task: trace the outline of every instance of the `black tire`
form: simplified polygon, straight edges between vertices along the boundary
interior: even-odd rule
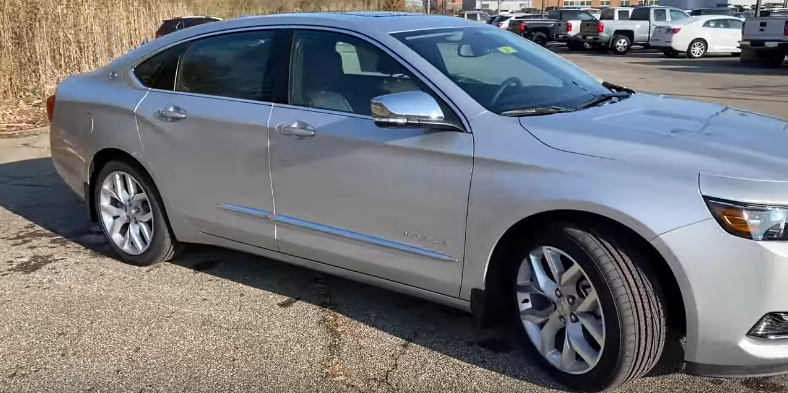
[[[610,389],[647,374],[659,363],[666,341],[666,318],[665,299],[657,283],[656,277],[648,268],[648,260],[631,241],[614,230],[598,230],[574,224],[568,223],[551,226],[542,231],[542,235],[526,244],[511,256],[509,276],[510,284],[509,291],[510,307],[517,330],[527,349],[542,367],[558,381],[573,390],[595,392]],[[519,305],[513,293],[518,269],[521,262],[528,257],[530,250],[540,246],[550,246],[558,248],[574,259],[581,267],[596,290],[604,316],[605,344],[598,362],[592,369],[583,374],[568,374],[554,367],[542,356],[529,338],[525,328],[519,317]]]
[[[148,266],[173,259],[181,249],[181,245],[175,238],[168,220],[158,191],[150,177],[138,164],[122,161],[110,161],[102,167],[93,186],[93,194],[94,208],[98,217],[99,224],[108,242],[122,262],[140,266]],[[116,171],[122,171],[132,176],[148,196],[148,200],[153,216],[153,227],[151,240],[146,250],[138,255],[132,255],[122,250],[111,240],[106,227],[101,218],[100,195],[101,185],[107,176]]]
[[[588,42],[582,42],[582,49],[585,50],[590,50],[594,49],[594,45]]]
[[[547,37],[544,33],[538,32],[536,32],[531,35],[530,39],[535,43],[541,46],[545,47],[547,44]]]
[[[623,55],[627,53],[631,47],[631,41],[628,36],[622,35],[616,35],[611,41],[610,45],[610,49],[613,54],[619,55]]]
[[[667,49],[663,51],[664,56],[670,58],[675,58],[679,57],[680,53],[680,52],[673,49]]]
[[[578,50],[580,49],[578,45],[579,44],[575,42],[570,40],[566,44],[567,49],[572,50]]]
[[[781,66],[785,58],[784,54],[780,52],[775,53],[759,53],[758,56],[759,63],[762,67],[769,68],[777,68]]]
[[[708,49],[708,45],[705,40],[701,39],[694,39],[689,45],[686,52],[688,59],[695,59],[703,57],[706,53]],[[696,46],[700,48],[700,51],[696,53],[692,50]]]
[[[606,54],[609,50],[609,49],[608,45],[603,44],[599,44],[599,45],[595,47],[596,52],[602,54]]]

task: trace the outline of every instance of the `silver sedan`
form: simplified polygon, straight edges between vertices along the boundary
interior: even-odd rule
[[[662,354],[676,332],[686,337],[684,357],[688,373],[718,376],[771,375],[788,371],[788,234],[785,226],[788,215],[788,124],[774,118],[721,106],[637,92],[599,79],[549,51],[503,30],[457,18],[402,14],[333,13],[247,17],[193,27],[156,39],[95,71],[66,78],[48,101],[53,161],[64,181],[88,203],[90,217],[98,222],[121,261],[144,266],[176,258],[184,243],[204,243],[240,250],[390,288],[473,312],[483,324],[513,323],[536,360],[569,388],[592,391],[615,387],[649,372],[663,361]]]

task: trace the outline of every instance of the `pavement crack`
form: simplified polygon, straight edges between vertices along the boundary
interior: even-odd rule
[[[406,353],[418,335],[417,331],[413,331],[399,346],[398,350],[392,357],[393,361],[390,367],[386,368],[383,378],[371,379],[379,384],[377,386],[384,385],[391,391],[396,391],[396,387],[392,384],[391,379],[392,375],[398,370],[400,360]]]

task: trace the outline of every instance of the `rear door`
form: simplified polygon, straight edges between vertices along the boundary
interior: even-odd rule
[[[385,50],[356,35],[336,30],[300,29],[294,34],[289,105],[275,105],[270,121],[272,178],[276,207],[277,236],[281,252],[444,294],[455,296],[459,293],[462,270],[466,217],[472,162],[473,139],[470,133],[455,131],[436,131],[416,127],[408,129],[379,127],[371,116],[371,99],[380,95],[418,90],[424,91],[441,100],[430,88]],[[444,105],[446,118],[457,118],[450,109]]]
[[[726,52],[730,50],[728,46],[729,28],[729,24],[727,23],[727,19],[712,19],[705,22],[704,23],[702,28],[703,32],[702,38],[706,40],[708,44],[708,52],[713,53]]]
[[[178,58],[175,84],[153,86],[135,111],[142,145],[157,177],[166,180],[159,185],[165,198],[169,198],[189,226],[201,232],[273,250],[277,249],[274,223],[265,215],[273,211],[273,197],[270,178],[267,123],[272,109],[273,93],[280,79],[270,75],[276,64],[277,40],[284,42],[285,51],[289,42],[280,35],[287,30],[268,29],[222,34],[193,40]]]

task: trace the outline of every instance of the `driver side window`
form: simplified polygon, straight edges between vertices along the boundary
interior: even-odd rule
[[[423,83],[395,59],[375,46],[363,40],[349,35],[327,31],[309,30],[296,30],[295,35],[295,45],[292,53],[291,68],[290,105],[323,109],[372,116],[371,105],[372,99],[383,95],[413,91],[423,91],[430,95],[439,103],[447,120],[457,122],[457,118],[444,102]]]

